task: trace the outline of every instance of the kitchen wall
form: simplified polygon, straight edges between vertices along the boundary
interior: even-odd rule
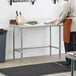
[[[13,41],[12,40],[12,30],[14,30],[10,27],[9,22],[10,19],[15,19],[16,17],[16,10],[19,11],[21,11],[24,16],[26,20],[26,21],[31,20],[35,20],[43,22],[53,19],[58,17],[61,7],[62,3],[60,2],[56,4],[53,4],[52,0],[36,0],[35,4],[33,5],[32,6],[31,2],[15,3],[11,4],[13,5],[11,6],[10,7],[9,0],[0,0],[0,28],[3,28],[8,29],[6,44],[6,59],[11,59],[12,57],[12,47],[13,49],[12,45]],[[31,28],[33,29],[28,29],[24,30],[24,44],[23,42],[24,46],[24,47],[35,46],[40,46],[49,44],[49,28]],[[24,53],[24,57],[36,56],[49,55],[49,48],[43,48],[41,49],[25,50]],[[58,36],[57,38],[58,34],[58,28],[52,28],[52,43],[57,46],[58,46]],[[17,30],[16,35],[16,46],[17,48],[20,47],[20,30],[17,29],[16,32]],[[58,54],[58,50],[56,49],[52,49],[52,53],[54,54]],[[64,53],[63,38],[62,39],[62,53]],[[16,53],[16,57],[20,57],[20,54],[18,53]],[[63,32],[62,35],[63,37]]]

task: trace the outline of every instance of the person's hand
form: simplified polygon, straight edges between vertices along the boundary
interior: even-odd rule
[[[58,25],[59,22],[58,19],[54,19],[56,20],[49,21],[49,25],[50,24]]]

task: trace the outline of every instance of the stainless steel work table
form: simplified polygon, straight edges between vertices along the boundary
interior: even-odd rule
[[[57,25],[47,24],[43,24],[33,25],[29,25],[25,24],[27,25],[11,25],[13,28],[13,59],[15,59],[15,51],[17,51],[21,53],[21,62],[23,58],[23,49],[31,49],[44,48],[49,47],[50,51],[50,56],[51,54],[51,48],[54,48],[59,49],[59,59],[61,56],[61,25]],[[35,28],[45,28],[48,27],[50,28],[49,36],[50,34],[50,42],[49,46],[45,46],[37,47],[33,47],[23,48],[23,29],[25,29],[30,28],[28,29]],[[51,35],[52,31],[51,33],[51,27],[59,27],[59,47],[53,46],[51,44]],[[16,28],[20,29],[21,33],[20,32],[21,36],[21,45],[20,43],[21,47],[17,49],[15,47],[15,30]]]
[[[67,53],[66,55],[65,53],[65,57],[71,59],[71,76],[74,76],[75,64],[76,58],[76,54],[75,56]]]

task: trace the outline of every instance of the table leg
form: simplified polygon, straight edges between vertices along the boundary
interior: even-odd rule
[[[74,76],[74,71],[75,61],[73,60],[71,60],[71,76]]]
[[[23,55],[23,29],[21,29],[21,61],[22,63]]]
[[[15,58],[15,27],[13,27],[13,61]]]
[[[51,42],[52,44],[51,39],[51,25],[50,28],[50,57],[51,55]]]
[[[61,26],[59,26],[59,60],[61,57]]]

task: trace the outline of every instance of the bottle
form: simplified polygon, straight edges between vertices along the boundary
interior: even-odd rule
[[[18,11],[16,11],[16,23],[17,25],[21,24],[21,19],[18,13]]]
[[[24,24],[26,23],[25,19],[21,12],[19,12],[21,20],[21,23]]]

